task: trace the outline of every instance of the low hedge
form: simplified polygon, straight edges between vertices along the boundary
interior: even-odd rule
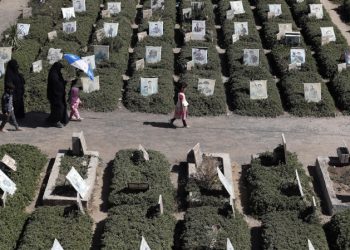
[[[337,250],[350,249],[350,227],[349,223],[350,217],[350,210],[345,210],[334,215],[329,222],[325,225],[325,229],[330,249],[333,250]]]
[[[296,155],[288,152],[287,163],[282,163],[282,159],[284,158],[283,147],[279,146],[273,152],[267,152],[260,154],[258,158],[252,160],[250,169],[249,167],[244,176],[249,192],[249,202],[250,212],[254,215],[259,217],[269,212],[277,211],[292,210],[303,211],[307,209],[308,205],[301,197],[295,175],[295,170],[297,169],[303,189],[306,201],[312,202],[311,201],[314,194],[309,184],[310,179],[305,173],[302,165],[298,160]]]
[[[308,238],[316,249],[328,250],[327,240],[321,225],[316,218],[313,218],[313,215],[301,215],[294,211],[285,211],[281,212],[272,212],[265,215],[262,219],[262,249],[287,249],[291,250],[308,249]]]
[[[17,190],[13,196],[9,195],[8,194],[5,208],[0,208],[0,227],[2,228],[2,232],[0,235],[0,249],[14,249],[17,241],[22,231],[23,226],[26,220],[27,216],[24,210],[32,201],[34,197],[42,170],[47,161],[46,157],[40,150],[33,146],[16,144],[6,144],[0,146],[0,158],[2,158],[5,153],[9,155],[17,161],[17,171],[15,172],[1,166],[1,170],[14,182],[16,183]]]
[[[350,0],[343,0],[343,6],[342,4],[343,10],[343,18],[344,16],[345,21],[349,22],[350,20]]]
[[[91,244],[92,236],[92,220],[86,215],[82,215],[77,208],[55,206],[53,207],[39,207],[30,217],[23,233],[23,236],[19,242],[17,249],[50,249],[56,237],[64,249],[89,249]]]
[[[211,248],[216,249],[226,249],[226,243],[228,237],[235,249],[251,249],[250,236],[250,231],[242,215],[238,213],[233,217],[229,207],[224,208],[220,207],[202,206],[204,207],[191,208],[186,212],[184,222],[184,231],[181,237],[183,244],[181,249],[207,249]],[[214,227],[218,229],[217,234],[213,231]]]
[[[344,114],[350,114],[350,86],[349,82],[350,76],[350,71],[346,70],[339,73],[334,76],[329,85],[330,90],[337,105],[341,110]]]

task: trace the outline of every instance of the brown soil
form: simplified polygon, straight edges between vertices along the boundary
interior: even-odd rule
[[[334,189],[338,195],[350,195],[350,166],[339,167],[331,166],[328,169],[329,174],[332,181],[333,181],[333,185]]]

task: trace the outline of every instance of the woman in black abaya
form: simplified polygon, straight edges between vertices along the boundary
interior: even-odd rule
[[[47,120],[50,123],[54,126],[61,128],[68,123],[68,118],[66,98],[66,93],[65,89],[67,81],[64,80],[62,75],[61,70],[64,66],[59,62],[54,63],[49,72],[48,78],[47,95],[48,101],[49,99],[51,113]]]
[[[25,85],[25,81],[23,77],[19,72],[19,66],[16,60],[13,59],[8,62],[5,74],[4,83],[5,81],[5,88],[9,85],[14,85],[13,97],[13,101],[14,111],[16,118],[20,118],[18,119],[24,118],[25,114],[24,107],[24,94],[25,90],[24,85]]]

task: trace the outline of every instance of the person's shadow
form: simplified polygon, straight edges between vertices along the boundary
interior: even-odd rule
[[[46,122],[46,118],[50,115],[49,114],[42,112],[29,112],[25,114],[25,118],[21,119],[17,119],[17,121],[20,127],[27,128],[48,127],[51,125]]]
[[[144,122],[143,125],[149,125],[153,127],[164,128],[176,129],[176,126],[173,125],[168,122]]]

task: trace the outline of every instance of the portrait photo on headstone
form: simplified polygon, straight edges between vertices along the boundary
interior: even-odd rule
[[[320,27],[321,30],[321,34],[322,38],[326,38],[330,41],[336,41],[336,37],[335,35],[334,28],[332,27]]]
[[[268,7],[269,7],[269,11],[272,15],[276,17],[281,15],[282,13],[281,4],[269,4]]]
[[[86,5],[85,0],[73,0],[73,7],[76,13],[77,12],[85,12],[86,10]]]
[[[210,96],[214,94],[215,84],[216,80],[214,79],[203,79],[199,78],[198,81],[198,91],[206,96]]]
[[[29,34],[30,24],[28,24],[18,23],[17,26],[17,37],[20,39],[22,39]]]
[[[109,46],[107,45],[94,45],[94,49],[95,61],[96,63],[100,63],[100,62],[109,60]]]
[[[315,19],[322,19],[323,17],[323,5],[321,4],[309,4],[310,10],[310,16],[313,16],[317,18]]]
[[[321,83],[304,83],[304,92],[305,100],[308,102],[317,102],[321,101]]]
[[[243,52],[243,61],[244,65],[253,66],[258,66],[259,64],[259,49],[244,49]]]
[[[121,9],[121,2],[108,2],[107,5],[107,9],[111,15],[115,15],[119,13],[120,13]]]
[[[267,91],[267,80],[256,80],[254,81],[250,81],[250,99],[254,100],[261,99],[266,99],[268,98]]]
[[[149,36],[154,37],[161,37],[163,34],[163,21],[158,21],[156,22],[149,22]]]
[[[146,50],[145,55],[145,59],[146,63],[157,63],[161,61],[161,51],[162,47],[154,46],[146,46],[145,48]]]
[[[248,27],[248,22],[234,22],[234,33],[240,36],[244,36],[249,34]]]
[[[76,32],[77,28],[76,21],[72,21],[74,22],[64,22],[63,25],[63,31],[68,34]]]
[[[74,7],[70,7],[68,8],[61,8],[63,17],[64,19],[68,20],[72,18],[75,18],[75,14]]]
[[[150,6],[152,10],[156,10],[164,8],[164,0],[150,0],[151,4],[151,6]]]
[[[207,48],[192,48],[192,59],[195,65],[196,64],[200,64],[202,65],[207,64],[208,60],[207,59]]]
[[[82,57],[82,60],[86,62],[92,70],[96,69],[95,59],[95,55],[92,55],[88,56]]]
[[[305,49],[292,49],[291,48],[290,53],[291,64],[301,64],[305,63]]]
[[[105,22],[104,24],[104,28],[105,36],[109,38],[113,38],[117,36],[118,34],[119,23],[107,23]]]
[[[203,40],[205,38],[206,30],[206,25],[205,21],[192,20],[192,39],[195,40]]]
[[[50,48],[48,52],[48,54],[47,58],[49,62],[49,64],[54,64],[56,62],[60,61],[63,57],[63,53],[61,53],[61,49]]]
[[[11,60],[12,54],[12,47],[0,47],[0,62],[6,63]]]
[[[245,13],[245,12],[242,1],[230,1],[230,6],[232,11],[233,10],[235,15],[237,14],[241,14]]]
[[[43,67],[42,64],[42,60],[39,60],[32,63],[32,69],[34,73],[39,73],[41,72]]]
[[[142,96],[150,96],[150,95],[158,93],[158,78],[142,78],[141,76],[140,83],[140,92]]]
[[[84,94],[85,93],[89,93],[100,90],[99,76],[95,76],[93,80],[92,80],[88,77],[81,77],[81,80]]]

